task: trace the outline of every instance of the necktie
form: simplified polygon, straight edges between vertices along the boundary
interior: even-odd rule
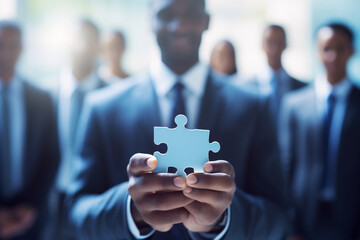
[[[7,86],[3,86],[3,89],[1,93],[1,102],[2,106],[1,107],[2,111],[1,116],[2,123],[1,130],[1,149],[0,147],[1,155],[1,184],[1,188],[3,196],[8,197],[11,193],[11,155],[10,128],[9,95],[9,91]]]
[[[336,96],[332,92],[327,99],[327,109],[324,117],[323,126],[323,145],[324,167],[324,171],[322,184],[323,196],[325,199],[329,199],[333,196],[334,192],[334,175],[336,166],[335,165],[335,158],[329,154],[330,144],[330,138],[331,128],[336,102]]]
[[[282,94],[281,78],[279,77],[281,76],[279,72],[274,72],[271,82],[272,88],[273,89],[272,94],[273,94],[272,98],[272,107],[276,117],[278,116],[278,113],[281,102]]]
[[[177,115],[182,114],[186,115],[185,104],[183,93],[184,88],[184,84],[179,81],[174,85],[173,90],[173,104],[169,122],[171,128],[175,128],[176,126],[174,120]]]
[[[70,130],[70,145],[73,150],[74,150],[75,143],[77,130],[79,124],[79,120],[81,113],[82,108],[85,94],[81,90],[77,89],[76,89],[73,94],[71,103]]]

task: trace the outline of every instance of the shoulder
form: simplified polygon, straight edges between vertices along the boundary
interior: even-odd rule
[[[309,104],[315,104],[316,97],[315,94],[315,88],[313,84],[306,86],[297,90],[291,92],[285,95],[284,98],[283,103],[284,107],[293,108],[303,108],[309,106]]]
[[[51,101],[51,97],[49,91],[46,90],[41,88],[26,80],[22,79],[23,87],[25,96],[27,101],[30,100],[35,101],[39,101],[44,103],[43,101],[48,102],[46,101]]]
[[[224,94],[224,97],[230,100],[238,100],[239,98],[252,100],[256,99],[263,98],[266,96],[264,94],[260,94],[257,90],[251,87],[245,82],[242,84],[236,83],[229,81],[227,81],[228,79],[224,77],[222,78],[216,77],[212,77],[213,81],[215,87],[217,87],[221,89],[221,93]]]
[[[305,82],[293,77],[294,76],[289,75],[289,77],[291,84],[291,89],[294,90],[295,90],[308,86],[308,83]]]
[[[141,74],[135,75],[121,82],[115,83],[92,92],[87,95],[86,100],[87,104],[93,107],[102,109],[111,107],[116,106],[125,105],[130,102],[138,95],[141,94],[141,91],[151,91],[149,77],[147,73],[143,73]]]
[[[234,114],[237,112],[241,114],[247,113],[250,114],[251,112],[255,113],[263,110],[267,107],[269,99],[269,95],[260,93],[257,89],[250,87],[245,84],[235,84],[224,79],[214,79],[213,81],[215,86],[215,90],[214,94],[219,94],[222,100],[224,107]]]

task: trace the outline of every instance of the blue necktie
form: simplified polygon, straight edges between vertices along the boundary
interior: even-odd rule
[[[336,102],[336,96],[332,92],[327,99],[327,110],[324,117],[323,126],[323,145],[324,167],[324,171],[322,184],[322,188],[323,196],[326,200],[331,198],[334,193],[335,188],[334,183],[335,185],[334,177],[336,167],[334,162],[335,158],[329,154],[329,149],[331,148],[330,143],[330,137],[331,129],[334,113]]]
[[[174,96],[173,100],[173,104],[169,122],[171,128],[175,128],[176,126],[174,120],[177,115],[182,114],[186,115],[185,104],[183,93],[184,87],[185,89],[184,84],[179,81],[174,85],[173,90]]]
[[[1,110],[2,110],[1,115],[1,124],[2,122],[1,131],[1,149],[0,147],[1,155],[0,154],[1,159],[0,163],[1,165],[1,192],[5,198],[11,195],[11,153],[10,130],[10,126],[9,97],[9,93],[8,86],[3,85],[3,88],[1,94],[1,105],[2,103]]]
[[[70,146],[74,149],[76,137],[77,129],[79,125],[79,120],[83,105],[83,104],[85,93],[78,89],[76,89],[73,94],[71,103],[70,130],[70,135],[71,139],[70,140],[71,144]]]

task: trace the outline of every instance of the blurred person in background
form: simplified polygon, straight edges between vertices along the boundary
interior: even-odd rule
[[[59,131],[61,151],[61,160],[56,189],[58,197],[59,215],[57,218],[62,219],[61,212],[64,193],[70,182],[70,178],[71,174],[74,169],[74,164],[75,140],[78,127],[80,125],[79,118],[82,111],[83,103],[85,96],[90,92],[105,86],[105,82],[98,76],[97,69],[97,61],[99,56],[100,46],[100,35],[97,27],[91,20],[83,19],[75,23],[71,36],[72,40],[70,44],[69,63],[61,73],[59,81],[59,88],[55,94],[56,102],[58,110]],[[60,239],[66,238],[61,235],[66,232],[61,227],[62,223],[59,223],[60,228],[56,235]]]
[[[102,40],[102,54],[104,62],[104,65],[100,67],[99,72],[100,76],[109,84],[115,83],[120,81],[128,77],[128,74],[124,70],[122,66],[122,62],[124,53],[126,49],[125,40],[123,33],[119,31],[112,31],[104,36]]]
[[[208,65],[199,62],[199,49],[204,31],[208,29],[210,17],[207,13],[204,0],[151,0],[151,22],[162,57],[153,59],[150,69],[146,73],[134,76],[126,85],[119,84],[89,95],[82,117],[85,121],[79,132],[79,148],[73,180],[68,189],[67,203],[69,213],[68,218],[69,224],[76,235],[83,239],[228,239],[281,239],[284,235],[286,228],[285,210],[281,207],[284,203],[283,180],[277,145],[275,132],[268,107],[268,100],[261,96],[236,87],[224,79],[214,78],[211,69]],[[188,117],[187,127],[192,128],[211,129],[211,138],[220,142],[222,150],[214,156],[210,155],[211,161],[203,166],[205,173],[189,174],[186,179],[174,173],[151,173],[158,161],[151,155],[156,149],[153,138],[154,126],[166,126],[175,127],[174,117],[182,113]],[[147,153],[133,155],[140,152]]]
[[[264,29],[262,43],[262,48],[266,55],[267,62],[267,66],[249,81],[250,86],[264,94],[270,94],[272,101],[271,105],[274,118],[278,119],[279,108],[280,108],[282,99],[285,94],[291,91],[299,89],[307,85],[306,84],[290,76],[283,67],[282,60],[283,53],[287,47],[286,32],[282,26],[271,24]]]
[[[210,65],[211,67],[215,72],[225,76],[229,77],[229,80],[236,81],[238,77],[238,73],[236,59],[236,53],[235,49],[233,45],[230,41],[226,40],[221,40],[223,41],[218,42],[213,49],[210,59]]]
[[[8,21],[0,21],[0,150],[0,239],[33,240],[40,239],[48,218],[47,199],[48,193],[53,182],[59,160],[58,138],[55,111],[49,94],[31,85],[16,72],[16,65],[22,51],[22,32],[18,24]]]
[[[317,33],[317,46],[319,56],[327,74],[317,77],[314,84],[287,96],[284,100],[284,107],[281,115],[280,140],[288,184],[289,200],[291,209],[292,225],[289,240],[298,240],[302,239],[313,240],[341,240],[360,239],[360,117],[360,89],[353,84],[347,73],[347,65],[354,52],[354,34],[348,26],[340,23],[331,23],[321,27]]]

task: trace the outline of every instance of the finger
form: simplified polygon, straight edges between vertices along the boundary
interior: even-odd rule
[[[134,178],[129,181],[129,192],[132,198],[135,199],[140,198],[144,196],[144,194],[157,192],[172,191],[180,191],[184,189],[186,185],[185,180],[182,176],[173,174],[165,173],[159,173],[155,174],[146,174],[140,177]]]
[[[215,209],[209,205],[195,201],[194,202],[186,206],[185,208],[189,213],[190,215],[195,216],[197,224],[206,225],[210,225],[215,223],[222,214],[223,212],[224,211]]]
[[[10,238],[14,236],[19,234],[19,228],[18,224],[9,224],[5,226],[0,230],[0,233],[1,237],[7,239],[5,238]]]
[[[205,203],[213,207],[218,208],[226,208],[231,204],[233,196],[233,194],[225,192],[214,191],[210,190],[195,189],[193,188],[187,187],[183,192],[184,196],[195,201],[197,201],[201,203]]]
[[[210,161],[205,164],[204,165],[203,170],[204,168],[204,172],[209,173],[224,173],[228,174],[233,178],[235,178],[235,171],[233,167],[229,162],[222,160],[219,160],[215,161]]]
[[[141,154],[139,153],[132,156],[129,162],[127,169],[128,176],[137,176],[150,172],[156,168],[157,162],[156,158],[152,155],[146,154]]]
[[[185,195],[181,192],[159,192],[161,193],[149,194],[142,199],[142,201],[137,202],[137,206],[142,209],[140,210],[147,211],[167,211],[183,207],[193,202],[193,200],[184,196]]]
[[[155,229],[160,231],[163,230],[162,226],[167,226],[175,224],[180,223],[186,220],[189,214],[189,212],[184,208],[178,208],[180,209],[176,209],[168,211],[155,211],[151,213],[153,214],[148,214],[144,215],[144,221],[148,223],[150,225]]]
[[[231,192],[235,191],[236,186],[234,180],[229,174],[221,173],[195,173],[188,175],[186,179],[186,184],[192,188],[203,189],[218,191],[227,192]]]

